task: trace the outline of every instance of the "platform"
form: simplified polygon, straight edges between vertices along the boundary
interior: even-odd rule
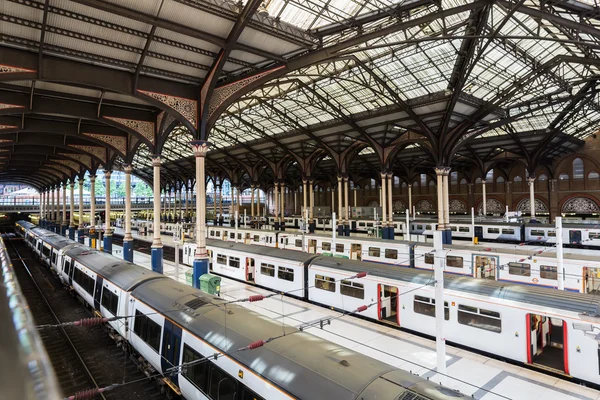
[[[435,341],[396,329],[349,316],[334,321],[323,329],[311,328],[308,332],[400,368],[436,381],[443,380],[444,384],[478,400],[504,400],[508,399],[523,400],[600,400],[600,391],[575,384],[568,381],[447,345],[447,370],[448,376],[445,380],[435,372],[436,360]],[[340,313],[288,297],[277,296],[255,303],[239,303],[242,305],[268,318],[293,326],[297,326],[325,318],[338,317]],[[273,292],[222,277],[221,286],[221,296],[225,299],[235,300],[258,294],[269,294]],[[185,284],[185,272],[192,269],[182,264],[176,277],[174,263],[164,259],[164,274]],[[151,263],[150,256],[134,250],[134,263],[150,269]],[[113,255],[120,256],[122,250],[121,246],[113,245]]]

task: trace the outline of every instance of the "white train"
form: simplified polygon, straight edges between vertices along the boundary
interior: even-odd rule
[[[600,385],[600,372],[599,345],[595,338],[600,326],[600,298],[594,295],[559,291],[490,280],[481,280],[455,275],[445,275],[445,336],[448,341],[530,366]],[[306,254],[286,250],[208,240],[208,246],[212,272],[248,283],[279,291],[339,310],[351,311],[364,304],[375,302],[378,306],[367,309],[362,317],[434,336],[435,332],[434,278],[431,271]],[[366,278],[355,279],[358,273],[367,272]],[[444,256],[451,254],[452,250],[445,250]]]
[[[38,255],[49,262],[49,266],[92,308],[106,318],[125,316],[108,322],[129,349],[143,357],[147,372],[163,374],[162,381],[185,399],[239,400],[320,399],[324,398],[374,400],[385,398],[447,400],[467,397],[462,394],[310,334],[284,325],[286,335],[282,336],[282,326],[236,304],[225,305],[226,301],[112,256],[67,240],[54,233],[19,222],[17,228]]]
[[[396,240],[386,240],[353,236],[347,237],[337,237],[334,245],[331,236],[313,234],[309,235],[264,230],[236,229],[228,227],[211,226],[207,228],[207,239],[216,239],[233,242],[307,252],[313,254],[330,254],[354,260],[365,261],[429,270],[433,268],[432,256],[433,245],[429,243],[411,242]],[[558,288],[558,264],[555,251],[551,248],[540,246],[518,246],[496,243],[491,248],[486,245],[464,245],[460,244],[444,245],[447,251],[446,272],[451,274],[551,288]],[[595,254],[596,250],[578,250],[575,254],[566,250],[563,257],[563,281],[566,290],[584,293],[590,293],[600,290],[600,258]],[[184,242],[183,263],[192,266],[196,244],[190,241]]]

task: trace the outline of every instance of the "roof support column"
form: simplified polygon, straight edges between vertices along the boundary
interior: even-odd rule
[[[280,230],[285,231],[285,197],[286,193],[285,188],[285,183],[281,181],[281,205],[280,216],[281,214],[280,223]]]
[[[200,288],[200,277],[208,272],[209,263],[206,248],[206,223],[205,219],[206,205],[205,180],[205,158],[208,151],[208,143],[205,141],[192,141],[192,147],[195,158],[196,170],[196,187],[197,191],[196,204],[196,244],[197,244],[193,266],[193,287]]]
[[[412,185],[409,181],[407,186],[408,188],[408,213],[410,214],[412,211]]]
[[[75,234],[74,213],[74,188],[75,184],[74,180],[71,180],[70,185],[70,217],[69,234],[69,238],[72,240],[76,239],[75,238]]]
[[[95,227],[95,216],[96,212],[95,201],[95,184],[96,176],[94,175],[90,175],[89,180],[90,178],[90,230],[94,229]]]
[[[189,216],[189,204],[190,192],[188,188],[186,186],[185,191],[185,205],[184,222],[188,222]]]
[[[344,232],[345,236],[349,236],[350,234],[350,216],[349,193],[349,180],[348,176],[343,177],[344,185],[344,193],[345,215],[345,219]]]
[[[217,205],[217,188],[216,184],[213,184],[213,226],[217,226],[218,222]]]
[[[255,189],[254,185],[251,185],[251,205],[250,209],[251,213],[251,219],[254,220],[254,193]]]
[[[104,252],[112,255],[112,231],[110,222],[111,220],[111,208],[110,185],[110,180],[112,172],[110,171],[105,171],[105,184],[106,188],[105,193],[105,223],[104,246]]]
[[[39,223],[43,228],[44,210],[44,192],[42,191],[40,192],[39,193],[39,206],[40,206],[39,210],[40,214],[39,219]]]
[[[314,216],[313,212],[314,206],[314,181],[311,179],[309,182],[309,192],[310,190],[309,197],[310,201],[309,210],[309,233],[314,233],[315,231],[316,225],[314,221]]]
[[[83,244],[84,242],[84,232],[83,209],[83,189],[84,179],[82,178],[78,180],[79,188],[79,213],[78,236],[78,241]]]
[[[63,195],[62,215],[61,234],[66,237],[66,232],[68,224],[67,223],[66,213],[67,197],[67,184],[65,181],[62,185]]]
[[[56,208],[54,192],[56,192],[52,186],[50,189],[50,202],[51,200],[50,210],[51,230],[54,231],[54,227],[56,220]]]
[[[274,183],[273,195],[274,197],[274,228],[276,231],[279,230],[280,226],[279,213],[279,184],[276,180]]]
[[[56,231],[58,234],[59,228],[62,224],[62,216],[60,206],[60,199],[61,201],[60,194],[60,184],[55,187],[57,201],[56,202],[56,218],[57,224]]]
[[[437,181],[436,190],[437,188],[437,211],[438,223],[437,230],[444,231],[444,208],[443,203],[444,205],[443,182],[443,173],[444,167],[437,167],[435,169]]]
[[[338,222],[338,226],[336,227],[338,231],[338,236],[343,236],[344,228],[344,219],[343,196],[343,178],[340,174],[337,178],[338,183],[337,187],[338,201],[338,213],[337,218]]]
[[[388,197],[387,195],[388,203],[388,239],[394,239],[394,235],[393,212],[393,175],[391,172],[387,177]]]
[[[484,219],[487,215],[487,207],[486,188],[486,181],[484,180],[482,180],[482,207]]]
[[[125,230],[123,242],[123,257],[125,261],[133,262],[133,239],[131,231],[131,216],[131,174],[133,169],[131,165],[129,164],[124,167],[125,179],[125,194],[126,192],[125,201]]]
[[[184,216],[183,211],[183,207],[182,196],[183,186],[181,186],[179,192],[179,213],[178,218],[179,216],[179,221],[182,221]]]
[[[534,187],[535,177],[530,176],[528,179],[529,188],[530,206],[530,221],[534,221],[536,220],[535,207],[535,191]]]
[[[222,189],[222,185],[220,185],[219,188],[219,211],[219,225],[222,226],[223,224],[223,204]]]
[[[381,218],[382,222],[382,227],[383,239],[388,239],[387,228],[387,176],[384,172],[381,175],[381,194],[382,214]]]
[[[160,155],[157,154],[152,156],[153,174],[154,207],[153,224],[153,241],[151,247],[151,264],[153,272],[163,273],[163,246],[161,240],[161,231],[160,227],[161,223],[160,218],[161,211],[160,196],[160,172],[161,160]]]
[[[452,233],[449,220],[449,180],[450,168],[444,168],[443,174],[443,195],[444,217],[444,222],[445,232],[442,237],[443,241],[443,244],[452,244]]]

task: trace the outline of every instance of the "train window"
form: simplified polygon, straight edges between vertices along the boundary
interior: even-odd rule
[[[345,252],[344,251],[344,244],[336,244],[336,252],[341,253]]]
[[[589,235],[589,239],[600,239],[600,233],[592,232],[590,232]]]
[[[415,295],[413,305],[415,313],[421,314],[433,317],[435,317],[435,299],[430,298],[422,296]],[[449,321],[449,309],[448,302],[444,302],[444,319]]]
[[[89,294],[91,295],[93,293],[95,284],[94,279],[90,277],[77,268],[75,268],[73,276],[73,280],[83,289]]]
[[[462,257],[454,256],[447,256],[446,259],[446,266],[449,267],[459,268],[463,268],[463,259]]]
[[[450,228],[452,232],[456,232],[457,231],[457,227],[455,226],[451,226]]]
[[[186,344],[185,343],[183,353],[183,363],[188,365],[182,369],[182,375],[198,388],[204,392],[206,392],[207,387],[208,367],[210,363],[202,361],[206,358],[199,354]]]
[[[259,235],[253,235],[253,241],[255,242],[259,242],[260,240],[260,239]]]
[[[295,242],[295,247],[297,247],[301,248],[302,246],[302,240],[300,239],[296,239]]]
[[[231,232],[229,236],[231,240],[232,239],[235,239],[235,232]]]
[[[52,255],[52,264],[56,264],[57,256],[56,252],[55,254],[54,252]]]
[[[215,234],[214,230],[210,230],[209,232],[209,236],[212,237],[216,236],[215,235]]]
[[[101,302],[102,306],[114,315],[117,315],[118,305],[118,301],[119,299],[117,295],[111,291],[105,286],[103,289]]]
[[[470,232],[470,228],[468,227],[459,227],[459,232]]]
[[[556,231],[549,231],[551,230],[547,231],[547,236],[550,237],[556,237]]]
[[[557,267],[555,266],[549,266],[541,265],[540,268],[540,277],[546,279],[558,280],[557,279]]]
[[[481,309],[469,306],[459,305],[458,308],[458,322],[461,324],[498,333],[501,333],[501,318],[498,312]]]
[[[136,310],[135,315],[134,327],[134,331],[138,337],[146,343],[151,347],[158,353],[161,334],[161,328],[159,324],[155,322],[145,315],[138,310]]]
[[[545,236],[545,232],[544,230],[540,230],[532,229],[531,231],[531,235],[534,236],[546,237]]]
[[[211,370],[209,377],[209,391],[208,393],[211,399],[220,400],[234,400],[237,388],[237,381],[231,376],[214,364],[210,364]]]
[[[488,233],[493,234],[498,234],[500,233],[500,229],[498,228],[488,228],[487,231]]]
[[[531,266],[525,263],[510,262],[508,263],[509,269],[509,274],[511,275],[526,276],[531,276]]]
[[[229,265],[230,267],[239,268],[240,266],[240,261],[239,257],[231,257],[230,255],[229,260]]]
[[[331,251],[331,243],[327,242],[322,242],[322,250],[325,251]]]
[[[44,246],[42,250],[43,255],[47,257],[50,257],[51,251],[51,249],[50,249],[45,246]]]
[[[327,277],[322,275],[316,275],[315,278],[315,286],[316,288],[332,292],[336,292],[336,283],[334,278]]]
[[[227,255],[217,254],[217,264],[226,265],[227,265]]]
[[[294,282],[294,271],[292,268],[288,268],[279,266],[278,269],[278,278],[284,280],[290,281]]]
[[[240,232],[238,235],[238,240],[241,240],[242,239],[242,235]]]
[[[71,269],[71,265],[72,265],[70,261],[66,260],[65,259],[63,269],[64,273],[68,276],[70,276]]]
[[[372,257],[380,257],[380,248],[374,247],[369,247],[369,256]]]
[[[431,225],[426,225],[425,229],[427,230],[431,230],[431,228],[432,230]]]
[[[422,230],[423,229],[423,225],[416,225],[416,229],[418,230]]]
[[[365,225],[368,227],[372,227],[375,225],[371,222],[369,222]]]
[[[433,252],[429,253],[426,253],[424,256],[426,265],[427,264],[433,265],[434,264],[434,260],[435,256]]]
[[[398,251],[395,249],[385,249],[385,258],[390,259],[397,259],[398,257]]]
[[[510,234],[510,235],[514,234],[514,229],[502,229],[502,234]]]
[[[341,280],[340,290],[341,294],[355,298],[364,299],[364,285],[359,283],[347,280]]]
[[[271,264],[261,263],[261,274],[264,275],[274,277],[275,275],[275,266]]]

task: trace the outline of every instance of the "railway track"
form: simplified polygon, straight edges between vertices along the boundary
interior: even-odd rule
[[[129,355],[117,346],[108,335],[107,329],[102,325],[90,327],[48,327],[40,330],[40,335],[47,350],[63,392],[67,397],[86,390],[102,388],[115,384],[126,384],[90,397],[78,397],[87,399],[98,398],[106,400],[116,399],[123,400],[161,399],[165,398],[155,383],[148,379]],[[78,299],[71,295],[49,269],[41,264],[37,257],[26,245],[23,239],[8,239],[8,251],[15,268],[15,272],[28,303],[32,314],[37,325],[52,325],[80,320],[91,316],[89,312]]]

